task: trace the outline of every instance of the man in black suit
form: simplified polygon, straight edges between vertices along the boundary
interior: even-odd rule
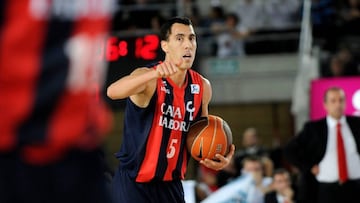
[[[302,131],[285,146],[285,156],[291,164],[295,165],[301,171],[301,180],[299,186],[299,197],[315,197],[315,199],[305,199],[304,202],[333,203],[360,203],[360,117],[344,116],[345,104],[345,95],[343,90],[337,87],[331,87],[325,92],[324,99],[324,106],[328,116],[320,120],[307,122]],[[344,143],[344,150],[339,156],[338,144]],[[340,169],[337,163],[344,163]]]

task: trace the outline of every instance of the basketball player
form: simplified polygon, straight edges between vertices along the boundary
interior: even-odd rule
[[[115,174],[113,185],[113,194],[115,203],[132,202],[184,202],[184,194],[181,181],[184,177],[189,156],[185,146],[187,133],[190,123],[201,116],[208,116],[208,106],[211,96],[211,87],[209,81],[191,69],[195,56],[197,46],[195,33],[190,19],[177,17],[169,20],[161,27],[161,46],[165,54],[165,61],[150,66],[137,68],[131,74],[120,79],[109,86],[107,92],[108,96],[113,99],[119,99],[128,98],[125,113],[125,122],[122,146],[117,156],[120,161],[119,167]],[[208,159],[199,162],[212,169],[219,170],[228,165],[233,155],[235,148],[232,144],[229,154],[225,157],[219,154],[215,156],[221,161],[217,162]]]
[[[109,128],[110,114],[102,101],[96,97],[95,86],[100,85],[103,78],[99,77],[104,70],[104,66],[99,66],[99,61],[94,61],[98,43],[107,32],[111,18],[111,0],[95,1],[75,1],[53,0],[49,1],[29,0],[0,0],[0,7],[0,189],[0,203],[7,203],[86,203],[109,202],[110,193],[107,189],[107,180],[104,175],[104,161],[102,155],[101,145],[106,132]]]

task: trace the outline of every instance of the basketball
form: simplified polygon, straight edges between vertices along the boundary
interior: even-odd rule
[[[216,160],[215,154],[220,154],[224,156],[228,153],[230,145],[232,144],[232,133],[230,128],[228,124],[221,117],[213,115],[208,115],[207,117],[203,117],[196,121],[190,126],[189,131],[187,137],[187,147],[191,155],[194,159],[198,161],[202,160],[206,158]]]

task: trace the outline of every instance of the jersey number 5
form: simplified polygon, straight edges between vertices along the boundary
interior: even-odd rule
[[[176,150],[175,144],[176,145],[178,143],[178,139],[172,139],[170,143],[169,150],[167,154],[167,158],[173,158],[175,154]]]

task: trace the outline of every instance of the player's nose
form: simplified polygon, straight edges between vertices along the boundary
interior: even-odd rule
[[[186,41],[185,39],[184,45],[185,49],[190,49],[192,47],[192,43],[188,38]]]

